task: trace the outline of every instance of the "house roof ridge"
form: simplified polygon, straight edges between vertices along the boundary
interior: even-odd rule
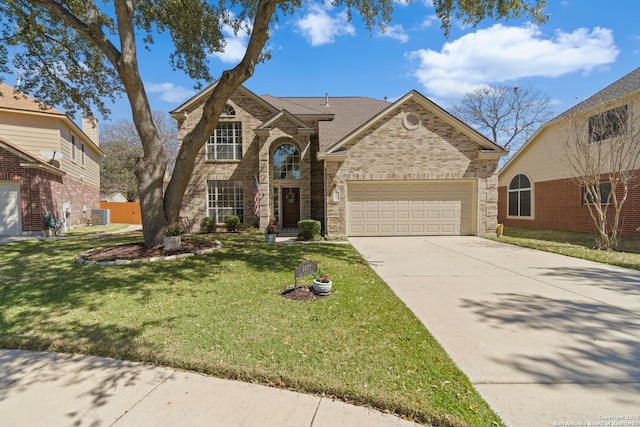
[[[39,113],[60,116],[66,116],[65,113],[53,107],[38,101],[31,96],[3,82],[0,82],[0,104],[0,109],[15,111],[20,111],[34,113]],[[8,94],[4,92],[10,92]]]
[[[597,104],[607,103],[621,97],[640,90],[640,66],[632,71],[621,77],[585,99],[555,117],[552,121],[558,118],[586,110],[594,106],[594,101],[597,101]]]

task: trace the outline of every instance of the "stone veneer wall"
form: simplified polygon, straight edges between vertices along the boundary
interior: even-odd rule
[[[273,184],[271,162],[273,152],[281,143],[292,143],[300,148],[301,158],[301,180],[276,181],[277,185],[300,187],[301,207],[301,219],[309,218],[311,210],[310,179],[310,165],[311,161],[308,135],[298,134],[298,127],[284,119],[273,126],[269,135],[256,135],[254,129],[273,116],[273,112],[267,110],[254,99],[237,92],[227,102],[235,109],[236,117],[223,117],[220,121],[241,121],[243,133],[243,156],[241,161],[206,161],[206,143],[197,156],[193,173],[186,190],[181,210],[181,216],[190,219],[197,230],[202,218],[208,215],[207,180],[230,180],[243,182],[244,212],[244,226],[256,226],[263,228],[268,225],[273,212],[272,199],[272,188]],[[178,139],[180,143],[187,132],[195,126],[202,114],[202,105],[189,114],[187,120],[179,123]],[[263,195],[260,204],[260,218],[256,218],[253,209],[254,187],[254,176],[258,177]]]
[[[479,145],[414,101],[412,101],[391,112],[389,116],[383,118],[365,134],[345,147],[348,151],[347,161],[341,162],[329,161],[326,166],[327,184],[327,229],[330,234],[339,235],[346,235],[346,208],[348,197],[347,182],[352,181],[400,180],[432,180],[465,179],[477,181],[477,236],[495,235],[497,220],[497,160],[479,160]],[[422,120],[420,126],[414,130],[407,130],[403,124],[403,117],[410,112],[418,114]],[[334,202],[330,196],[335,188],[341,193],[340,202]]]

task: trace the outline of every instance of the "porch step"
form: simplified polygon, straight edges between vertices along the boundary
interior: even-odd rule
[[[278,230],[278,237],[297,237],[298,235],[298,229],[296,228],[289,228],[285,229],[282,229]]]

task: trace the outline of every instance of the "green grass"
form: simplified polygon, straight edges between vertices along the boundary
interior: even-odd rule
[[[512,244],[589,260],[633,269],[640,270],[640,239],[632,238],[622,238],[616,251],[603,251],[596,249],[596,234],[576,232],[513,227],[505,227],[503,236],[494,240]]]
[[[385,410],[436,426],[501,426],[501,422],[426,329],[350,245],[321,243],[303,244],[267,244],[262,235],[220,234],[207,237],[222,240],[223,248],[211,254],[165,262],[106,267],[73,264],[73,257],[92,248],[129,242],[141,237],[109,236],[40,241],[23,241],[0,246],[0,347],[80,353],[147,362],[224,377],[331,396]],[[333,278],[333,293],[323,300],[311,302],[291,301],[280,296],[280,291],[293,284],[295,267],[305,259],[313,259]]]
[[[62,235],[69,236],[83,236],[91,234],[104,233],[109,233],[127,228],[128,224],[111,223],[107,225],[81,226],[75,228],[66,232]]]

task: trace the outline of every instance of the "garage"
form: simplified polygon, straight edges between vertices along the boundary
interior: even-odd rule
[[[437,235],[473,235],[474,181],[398,181],[396,182],[348,182],[348,236]]]
[[[21,231],[19,208],[19,182],[13,181],[0,181],[0,235],[18,235]]]

